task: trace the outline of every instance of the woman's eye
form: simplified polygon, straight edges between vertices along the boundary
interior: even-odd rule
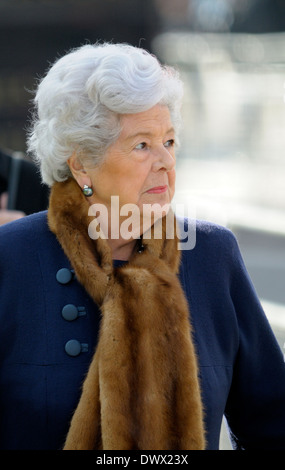
[[[135,147],[135,149],[140,150],[142,150],[146,148],[147,144],[144,142],[140,143]]]
[[[165,142],[164,146],[166,147],[170,147],[174,146],[175,142],[174,139],[169,139],[169,140]]]

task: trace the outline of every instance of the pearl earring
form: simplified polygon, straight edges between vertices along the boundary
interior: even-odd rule
[[[89,197],[93,195],[93,191],[92,187],[87,186],[89,185],[84,185],[84,186],[82,190],[82,191],[84,195],[84,196]]]

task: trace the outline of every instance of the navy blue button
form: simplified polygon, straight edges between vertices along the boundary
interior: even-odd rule
[[[69,269],[65,268],[60,268],[56,274],[56,277],[57,281],[61,284],[67,284],[72,280],[73,276],[73,274]]]
[[[81,352],[81,344],[78,340],[72,339],[73,340],[69,340],[65,345],[65,352],[70,356],[74,357],[78,356]]]
[[[72,304],[68,304],[64,306],[62,310],[62,316],[65,320],[70,321],[72,321],[76,319],[77,318],[79,314],[78,310],[76,306]]]

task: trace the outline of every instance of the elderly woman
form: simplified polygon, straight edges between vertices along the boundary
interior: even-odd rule
[[[156,58],[144,50],[126,45],[104,44],[84,46],[69,53],[54,64],[39,85],[36,97],[37,112],[29,138],[29,146],[40,166],[43,181],[51,187],[49,210],[1,227],[0,293],[1,305],[0,448],[5,449],[58,449],[165,450],[218,449],[223,414],[227,419],[235,449],[285,449],[285,371],[283,357],[269,326],[245,269],[235,238],[227,229],[205,222],[196,222],[196,246],[192,249],[181,249],[181,231],[189,235],[191,222],[176,219],[170,207],[175,185],[175,147],[178,136],[182,90],[181,81],[172,69],[160,65]],[[143,211],[147,207],[153,208],[153,212]]]

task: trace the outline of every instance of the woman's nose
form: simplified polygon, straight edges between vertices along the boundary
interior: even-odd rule
[[[175,164],[175,158],[174,151],[170,152],[169,151],[168,149],[163,146],[163,147],[158,150],[160,151],[155,152],[154,156],[153,167],[153,171],[158,171],[162,169],[166,171],[170,171],[174,168]]]

